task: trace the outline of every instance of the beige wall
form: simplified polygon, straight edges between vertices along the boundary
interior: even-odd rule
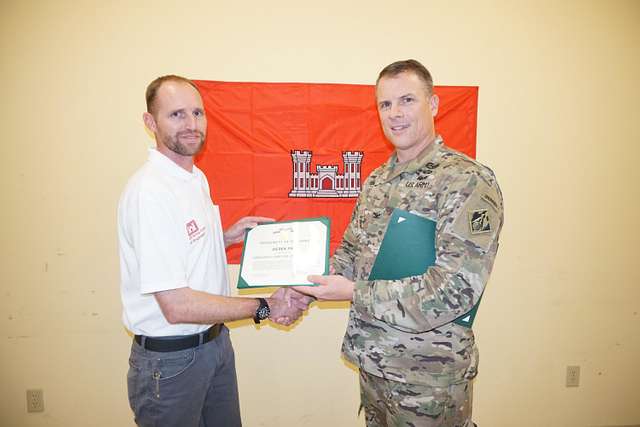
[[[143,89],[151,79],[166,72],[214,80],[372,83],[379,68],[394,60],[415,57],[428,65],[440,85],[479,85],[478,158],[495,169],[505,195],[506,221],[497,262],[476,325],[482,361],[475,391],[475,420],[483,427],[549,427],[639,424],[640,338],[638,246],[640,123],[640,1],[439,2],[400,0],[394,2],[346,1],[305,2],[300,0],[171,2],[61,1],[3,2],[0,6],[0,129],[1,237],[0,248],[0,348],[1,362],[0,426],[132,426],[125,381],[130,339],[121,326],[115,212],[118,196],[127,178],[146,158],[146,147],[152,144],[142,125]],[[291,331],[236,323],[233,333],[237,359],[245,426],[363,426],[357,417],[357,376],[338,357],[347,311],[339,307],[315,308]],[[26,415],[25,389],[44,388],[46,412]],[[582,365],[581,387],[564,388],[565,366]]]

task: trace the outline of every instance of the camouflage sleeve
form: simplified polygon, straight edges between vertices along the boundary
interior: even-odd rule
[[[356,245],[357,239],[357,220],[362,192],[355,206],[349,223],[343,235],[342,241],[340,245],[336,250],[331,260],[331,263],[335,270],[336,274],[341,275],[353,281],[355,275],[354,268],[357,249]]]
[[[469,311],[479,301],[490,274],[498,247],[498,239],[503,221],[503,205],[501,192],[495,180],[488,181],[478,173],[460,175],[447,188],[439,204],[436,231],[436,263],[422,275],[396,280],[357,281],[354,293],[354,309],[367,311],[375,317],[399,329],[414,332],[424,332],[449,323]]]

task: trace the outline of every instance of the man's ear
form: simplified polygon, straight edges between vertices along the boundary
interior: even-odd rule
[[[143,115],[143,119],[144,123],[148,130],[154,134],[155,134],[157,130],[157,126],[154,118],[152,114],[148,112],[144,112]]]
[[[439,99],[438,95],[434,94],[430,97],[430,98],[429,102],[433,118],[437,115],[439,104]]]

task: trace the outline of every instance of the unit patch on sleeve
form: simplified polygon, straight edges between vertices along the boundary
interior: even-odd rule
[[[501,210],[498,202],[500,199],[499,195],[495,189],[491,188],[483,181],[479,180],[458,210],[455,218],[446,231],[456,236],[460,239],[473,244],[482,250],[487,251],[493,243],[500,226],[501,220]]]
[[[468,213],[469,219],[469,226],[471,234],[478,234],[490,232],[492,230],[488,210],[486,209],[482,209],[480,210],[475,210]]]

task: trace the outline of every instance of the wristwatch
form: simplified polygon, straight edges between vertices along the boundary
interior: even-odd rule
[[[255,313],[254,319],[253,319],[256,324],[258,324],[263,320],[267,319],[270,315],[270,310],[269,306],[267,302],[264,298],[257,298],[259,302],[259,305]]]

